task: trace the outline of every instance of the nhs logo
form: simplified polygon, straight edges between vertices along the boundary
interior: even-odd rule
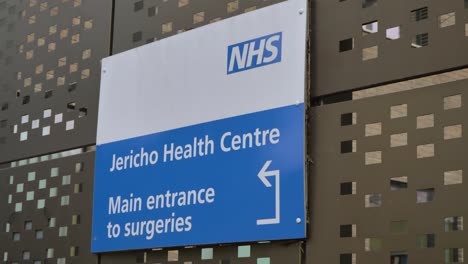
[[[281,62],[282,52],[282,32],[278,32],[273,34],[235,44],[228,46],[227,73],[228,75],[234,73],[259,67],[275,63]]]

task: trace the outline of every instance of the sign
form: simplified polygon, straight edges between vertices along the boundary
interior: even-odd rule
[[[165,39],[103,60],[98,120],[93,217],[92,252],[97,252],[193,245],[305,238],[304,151],[304,90],[306,27],[306,0],[290,0]]]

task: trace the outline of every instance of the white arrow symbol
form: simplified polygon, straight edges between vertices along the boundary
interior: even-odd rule
[[[272,161],[270,160],[265,163],[263,167],[258,174],[259,179],[261,180],[266,187],[272,187],[272,184],[268,181],[266,177],[275,176],[275,216],[274,218],[266,219],[258,219],[257,221],[257,225],[278,224],[280,223],[280,171],[278,170],[267,171],[268,168]]]

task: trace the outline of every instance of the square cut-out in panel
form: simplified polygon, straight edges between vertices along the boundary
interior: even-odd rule
[[[391,221],[390,224],[390,232],[394,234],[404,234],[408,232],[408,221],[406,220],[399,220],[397,221]]]
[[[84,31],[85,30],[89,30],[93,28],[93,19],[89,19],[91,20],[86,20],[83,24]]]
[[[421,48],[429,45],[429,34],[427,33],[421,33],[423,34],[418,34],[416,35],[412,38],[411,47],[416,48]]]
[[[391,40],[395,40],[399,39],[401,35],[400,30],[401,32],[400,26],[395,26],[397,27],[394,27],[386,29],[386,39]]]
[[[380,207],[382,204],[382,195],[380,194],[368,194],[366,195],[365,196],[365,206],[366,208],[375,207]]]
[[[357,193],[357,183],[355,182],[345,182],[340,184],[340,195],[353,195]]]
[[[456,21],[456,17],[455,12],[451,12],[451,13],[444,14],[439,16],[438,19],[440,29],[441,28],[447,27],[455,25]]]
[[[365,61],[374,59],[378,58],[378,46],[374,46],[370,47],[362,49],[362,60]]]
[[[362,2],[362,8],[369,8],[373,6],[376,6],[378,1],[379,0],[361,0]]]
[[[421,8],[415,9],[411,11],[411,20],[414,22],[424,20],[428,18],[428,12],[429,14],[428,7],[423,7]]]
[[[257,258],[257,264],[270,264],[270,258],[268,257],[263,257],[261,258]]]
[[[42,136],[46,136],[50,135],[50,126],[46,126],[42,128]]]
[[[352,50],[354,47],[354,38],[350,38],[346,39],[339,41],[339,52],[343,52]]]
[[[343,253],[339,255],[340,260],[339,264],[356,264],[357,257],[356,253]]]
[[[394,177],[390,179],[390,189],[393,191],[405,189],[409,188],[408,187],[408,177],[406,176],[403,176],[399,177]]]
[[[374,251],[380,251],[382,247],[382,239],[376,238],[365,238],[365,251],[369,252]]]
[[[353,153],[357,151],[357,141],[355,140],[348,140],[346,141],[342,141],[341,144],[340,152],[343,154],[348,153]]]
[[[167,261],[170,262],[174,262],[179,260],[179,251],[177,250],[168,250],[167,253],[168,253],[167,257]]]
[[[208,260],[213,259],[213,248],[203,248],[201,251],[201,259],[204,260]]]
[[[435,145],[433,144],[426,144],[424,145],[418,145],[417,148],[417,158],[419,159],[433,157],[435,156]]]
[[[407,104],[400,104],[402,105],[397,105],[391,106],[390,111],[390,118],[393,119],[399,118],[406,117],[408,112],[408,108]]]
[[[370,152],[366,152],[365,155],[365,165],[371,165],[378,164],[382,163],[382,151],[374,151]]]
[[[434,248],[435,246],[435,234],[423,234],[417,236],[417,246],[420,248]]]
[[[407,264],[408,262],[408,252],[406,251],[392,251],[390,254],[390,264]]]
[[[447,248],[444,250],[445,262],[446,264],[450,264],[463,263],[464,261],[464,249],[462,248]]]
[[[459,95],[455,95],[444,97],[443,101],[444,103],[444,110],[448,110],[452,109],[461,108],[462,106],[462,95],[458,94]]]
[[[137,42],[142,40],[143,35],[142,31],[137,31],[139,32],[134,32],[132,35],[132,40],[133,42]]]
[[[197,24],[203,22],[205,19],[205,12],[200,12],[193,15],[193,24]]]
[[[169,22],[162,24],[162,32],[163,34],[172,32],[173,28],[173,24],[172,22]]]
[[[457,125],[447,126],[444,127],[444,140],[446,140],[460,138],[462,137],[462,125],[460,124]]]
[[[435,196],[435,189],[433,188],[428,188],[426,189],[420,189],[416,190],[416,202],[419,203],[426,203],[431,202],[434,200]]]
[[[453,171],[448,171],[444,172],[444,185],[462,184],[463,182],[463,171],[461,170],[457,170]]]
[[[149,8],[148,9],[147,13],[148,17],[152,17],[156,15],[158,12],[158,7],[154,6],[153,6]]]
[[[357,226],[354,224],[347,224],[345,225],[340,225],[340,236],[341,238],[345,238],[356,237],[357,233]]]
[[[378,123],[366,124],[365,127],[365,135],[366,137],[373,136],[381,135],[382,133],[382,123],[380,122]]]
[[[354,125],[357,123],[357,113],[353,112],[354,113],[349,113],[341,114],[341,126],[345,126]]]
[[[462,231],[463,229],[463,216],[453,216],[451,217],[445,217],[444,220],[445,232]]]
[[[419,116],[417,118],[417,124],[416,128],[418,129],[422,129],[427,128],[434,127],[434,114],[427,114],[429,115],[425,115]]]
[[[401,133],[399,134],[394,134],[390,136],[390,147],[397,147],[404,146],[408,145],[408,134],[406,133]]]
[[[378,31],[378,21],[374,21],[370,22],[367,23],[363,24],[362,25],[362,32],[363,36],[370,34],[377,33]]]
[[[227,12],[230,13],[237,11],[239,8],[239,0],[235,0],[235,1],[228,2],[227,5]]]
[[[178,5],[179,9],[181,7],[187,6],[189,4],[189,0],[178,0]]]
[[[238,246],[238,252],[237,257],[240,258],[246,258],[251,257],[251,246],[249,245],[245,245],[243,246]]]

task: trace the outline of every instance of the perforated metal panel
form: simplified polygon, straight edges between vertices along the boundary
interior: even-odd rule
[[[311,179],[310,192],[312,216],[309,241],[307,245],[307,263],[349,263],[399,263],[394,258],[407,256],[409,263],[462,263],[463,250],[468,248],[463,222],[468,216],[468,207],[462,202],[468,199],[468,186],[466,182],[467,161],[467,142],[464,130],[467,125],[467,116],[468,81],[464,80],[409,91],[322,106],[314,109],[311,114],[312,127],[309,133],[311,144]]]
[[[130,1],[116,1],[115,10],[113,49],[114,54],[189,30],[198,27],[246,12],[253,11],[259,8],[284,1],[285,0],[134,0]]]
[[[0,82],[1,86],[0,95],[0,162],[91,144],[95,142],[100,70],[99,60],[109,54],[110,42],[111,0],[100,1],[80,0],[53,0],[47,1],[25,0],[23,1],[0,1],[0,22],[0,44]]]
[[[453,68],[468,65],[468,53],[464,51],[468,44],[468,34],[467,27],[468,21],[466,1],[462,0],[446,1],[422,1],[344,0],[340,1],[315,0],[311,2],[313,12],[311,16],[312,62],[311,72],[312,92],[315,97],[348,90],[371,86],[400,79],[405,79],[434,72],[443,71]]]
[[[89,252],[91,237],[91,215],[90,210],[92,203],[94,160],[94,152],[77,154],[83,150],[77,150],[63,155],[79,154],[72,156],[60,158],[60,155],[46,155],[32,161],[30,165],[16,164],[17,167],[0,170],[0,251],[2,263],[63,263],[95,263],[97,258]]]

